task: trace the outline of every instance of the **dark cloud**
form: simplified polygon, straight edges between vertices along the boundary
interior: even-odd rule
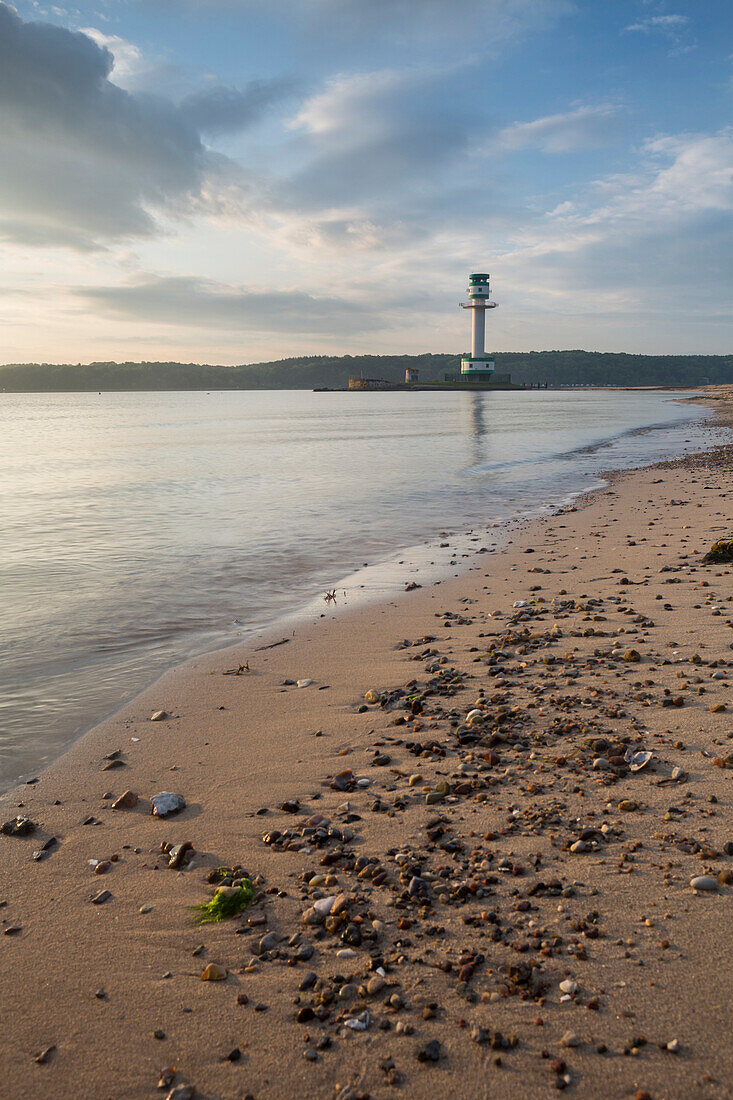
[[[202,134],[217,134],[236,132],[258,121],[270,107],[292,95],[297,87],[296,81],[285,78],[276,78],[268,80],[254,80],[241,89],[226,87],[215,87],[197,92],[184,99],[180,106],[181,113]]]
[[[217,88],[189,97],[179,106],[163,98],[123,90],[110,80],[114,59],[110,51],[85,34],[38,22],[24,22],[11,7],[0,3],[0,236],[20,243],[93,248],[115,240],[149,235],[157,231],[159,214],[179,216],[211,204],[216,209],[216,180],[233,168],[205,147],[200,134],[240,129],[254,121],[271,103],[287,92],[283,81],[254,82],[241,91]]]
[[[336,298],[312,296],[299,290],[269,292],[225,285],[212,280],[188,276],[160,276],[144,275],[133,281],[117,286],[78,288],[73,294],[96,310],[119,318],[170,325],[215,328],[252,333],[331,334],[345,331],[352,333],[368,330],[375,320],[372,312],[359,304]]]

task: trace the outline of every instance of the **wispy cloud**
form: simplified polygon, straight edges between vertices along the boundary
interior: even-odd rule
[[[497,136],[496,143],[507,150],[517,150],[529,148],[537,148],[550,153],[561,153],[605,143],[614,135],[617,117],[621,108],[616,104],[606,104],[580,106],[569,112],[546,116],[527,122],[518,122],[502,129]]]
[[[159,276],[143,274],[117,285],[78,287],[72,292],[75,297],[107,315],[133,321],[167,325],[206,328],[224,327],[234,332],[268,334],[331,334],[344,331],[360,332],[374,324],[374,315],[367,306],[341,298],[315,295],[299,290],[280,291],[229,285],[195,276]]]
[[[637,32],[647,34],[661,34],[667,36],[676,37],[680,31],[688,25],[690,21],[688,16],[679,13],[673,14],[650,16],[624,27],[625,32]]]

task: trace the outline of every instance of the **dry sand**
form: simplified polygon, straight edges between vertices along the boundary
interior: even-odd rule
[[[324,604],[325,618],[298,629],[288,644],[264,651],[253,645],[196,660],[172,673],[83,738],[35,781],[4,796],[0,821],[26,814],[39,828],[25,838],[1,836],[2,1098],[135,1098],[161,1096],[187,1083],[199,1098],[544,1097],[563,1087],[581,1097],[733,1097],[733,858],[724,849],[733,842],[733,567],[701,565],[701,553],[731,530],[732,454],[720,451],[682,465],[625,474],[579,507],[525,528],[503,552],[479,554],[462,577],[415,591],[392,604],[344,616]],[[218,866],[243,866],[257,882],[257,900],[239,919],[196,928],[189,908],[213,896],[206,875]],[[342,914],[319,926],[302,922],[313,901],[342,893],[348,898]],[[150,797],[163,790],[183,794],[188,808],[166,820],[152,816]],[[654,754],[637,774],[592,763],[630,749]],[[170,869],[160,843],[193,842],[194,859],[181,870]],[[345,768],[371,785],[339,792],[330,783]],[[111,810],[111,801],[129,788],[140,797],[135,809]],[[689,880],[705,873],[717,878],[713,893],[694,893]],[[319,813],[333,825],[314,838],[303,826]],[[228,970],[224,982],[199,980],[212,961]],[[288,831],[291,846],[263,843],[263,834]],[[88,861],[111,858],[106,874],[96,875]],[[38,862],[32,857],[52,835],[57,841]],[[481,718],[465,723],[478,700]],[[222,675],[246,661],[250,671]],[[157,1090],[164,1068],[172,1082]],[[297,799],[297,813],[279,809]]]

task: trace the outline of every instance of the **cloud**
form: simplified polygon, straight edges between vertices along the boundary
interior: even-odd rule
[[[92,27],[83,27],[80,32],[113,55],[113,64],[111,70],[114,74],[115,82],[121,86],[135,85],[141,77],[146,77],[152,67],[146,60],[140,48],[133,43],[117,35],[110,35]]]
[[[459,91],[466,84],[466,66],[454,67],[421,67],[343,74],[331,79],[322,90],[306,99],[288,125],[292,136],[287,150],[285,169],[264,188],[263,207],[294,231],[326,246],[389,249],[404,247],[417,238],[434,235],[475,197],[475,167],[470,164],[474,148],[485,142],[490,125],[484,111]],[[485,165],[480,170],[484,204],[487,198]]]
[[[311,295],[301,290],[273,291],[226,285],[213,280],[189,276],[156,276],[146,274],[116,286],[79,287],[72,293],[88,306],[109,316],[137,322],[149,322],[167,325],[225,329],[245,333],[332,334],[340,332],[358,333],[372,327],[376,318],[366,306],[340,298]]]
[[[679,31],[688,25],[690,21],[686,15],[678,14],[651,16],[640,20],[624,28],[625,32],[638,32],[646,34],[658,33],[667,36],[676,37]]]
[[[297,87],[296,81],[286,78],[275,78],[266,80],[253,80],[242,89],[227,87],[215,87],[196,92],[182,101],[180,111],[201,134],[219,134],[236,132],[259,120],[270,107],[292,95]]]
[[[574,203],[565,203],[546,217],[544,224],[517,235],[499,263],[508,271],[524,271],[542,294],[566,297],[571,291],[575,310],[613,309],[636,316],[650,310],[685,315],[699,310],[729,315],[729,288],[733,275],[733,254],[728,246],[733,225],[733,129],[716,132],[660,136],[645,143],[637,171],[600,180]]]
[[[537,148],[550,153],[561,153],[581,148],[603,144],[614,136],[619,107],[613,104],[601,104],[594,106],[581,106],[570,112],[547,116],[528,122],[512,124],[499,132],[496,141],[500,147],[512,151],[530,148]]]
[[[162,216],[183,217],[206,210],[216,211],[232,186],[235,165],[206,148],[201,133],[241,129],[286,92],[282,81],[257,81],[240,90],[213,88],[176,104],[164,98],[124,90],[111,80],[116,60],[104,40],[41,22],[24,22],[10,6],[0,3],[0,127],[4,150],[0,166],[0,235],[8,240],[35,245],[64,245],[79,249],[96,248],[117,240],[149,236],[159,231]],[[122,40],[107,37],[106,42],[117,50],[129,74],[140,61],[139,52]]]
[[[509,40],[545,28],[560,17],[573,13],[576,6],[575,0],[463,0],[459,5],[453,0],[293,0],[277,5],[271,0],[143,0],[147,6],[183,8],[195,15],[223,14],[229,21],[238,17],[249,23],[255,17],[275,18],[290,32],[314,38],[319,46],[326,39],[339,43],[342,50],[361,54],[377,42],[382,50],[394,44],[402,49],[408,43],[412,57],[418,49],[443,52],[450,47],[486,48],[493,53]]]

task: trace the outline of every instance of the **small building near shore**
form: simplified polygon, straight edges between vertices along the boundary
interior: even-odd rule
[[[395,384],[383,379],[373,379],[358,377],[351,377],[349,380],[349,390],[389,390],[395,388]]]
[[[419,383],[419,371],[417,368],[407,367],[405,371],[405,383],[408,384]]]

